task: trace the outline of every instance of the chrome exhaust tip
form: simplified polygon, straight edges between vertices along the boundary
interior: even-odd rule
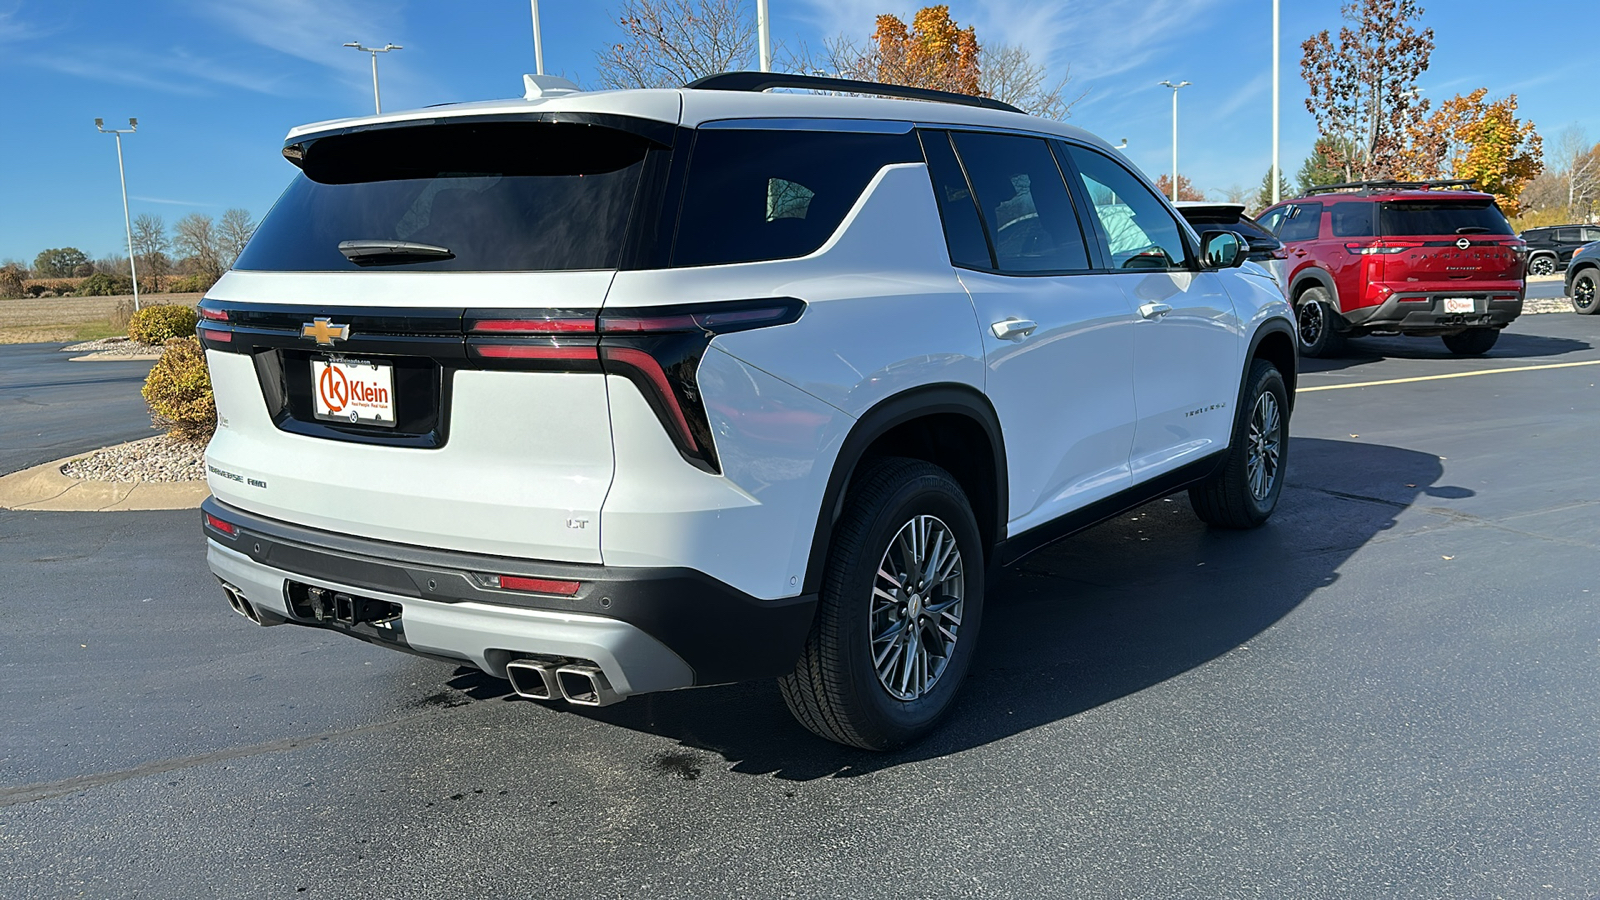
[[[512,660],[506,664],[507,677],[514,691],[518,696],[530,699],[549,700],[560,698],[561,692],[555,671],[551,667],[529,660]]]
[[[262,624],[258,614],[250,603],[237,588],[224,582],[222,586],[230,606],[235,612],[256,624]]]
[[[581,706],[598,707],[611,705],[624,699],[612,689],[604,673],[600,668],[593,666],[569,665],[556,669],[554,674],[562,696],[570,703]]]

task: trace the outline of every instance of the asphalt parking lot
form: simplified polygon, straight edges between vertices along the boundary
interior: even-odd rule
[[[1436,339],[1366,339],[1342,360],[1307,360],[1293,421],[1288,490],[1273,521],[1253,533],[1219,533],[1200,526],[1182,496],[1156,502],[1033,557],[991,589],[979,658],[951,722],[931,740],[903,753],[876,756],[824,744],[792,722],[769,682],[658,695],[586,712],[509,698],[503,681],[292,625],[262,630],[234,614],[205,568],[196,512],[0,513],[0,896],[226,897],[1574,897],[1600,897],[1600,465],[1600,317],[1543,315],[1521,318],[1486,359],[1451,359]],[[0,410],[21,410],[28,391],[0,381]],[[28,464],[5,430],[0,472]],[[105,383],[98,394],[136,403],[137,384]]]

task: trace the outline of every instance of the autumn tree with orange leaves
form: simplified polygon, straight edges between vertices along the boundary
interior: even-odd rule
[[[979,95],[980,51],[974,27],[961,28],[951,19],[947,5],[936,5],[919,9],[909,26],[895,15],[878,15],[874,31],[864,48],[840,37],[830,48],[831,66],[841,77],[974,95]]]
[[[1188,177],[1181,174],[1178,177],[1178,186],[1177,201],[1202,201],[1206,199],[1204,193],[1194,188]],[[1156,181],[1156,186],[1163,197],[1172,198],[1172,187],[1171,176],[1167,174],[1161,174]]]
[[[1410,128],[1410,146],[1402,153],[1407,177],[1421,179],[1448,177],[1476,180],[1478,189],[1494,195],[1503,212],[1509,217],[1518,216],[1520,194],[1542,170],[1542,139],[1532,122],[1517,119],[1517,95],[1486,102],[1488,88],[1480,88],[1464,96],[1458,95],[1444,102],[1436,113]]]

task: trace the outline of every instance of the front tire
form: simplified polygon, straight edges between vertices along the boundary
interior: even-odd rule
[[[1557,266],[1555,259],[1548,255],[1541,255],[1536,257],[1529,262],[1529,273],[1533,275],[1543,276],[1555,273]]]
[[[1332,308],[1328,291],[1320,287],[1312,287],[1304,292],[1296,306],[1296,320],[1300,354],[1305,357],[1320,358],[1339,355],[1344,346],[1344,336],[1334,327],[1338,315]]]
[[[1600,269],[1587,268],[1574,277],[1572,284],[1572,302],[1575,313],[1586,315],[1594,315],[1600,306],[1600,273]]]
[[[869,463],[856,477],[833,536],[816,620],[794,671],[778,680],[781,692],[793,716],[809,730],[828,740],[869,750],[889,750],[904,746],[928,733],[948,709],[964,679],[974,651],[983,605],[984,549],[976,520],[962,488],[944,469],[920,460],[892,458]]]
[[[1496,343],[1500,334],[1499,329],[1489,328],[1472,328],[1460,333],[1442,336],[1442,339],[1447,349],[1454,354],[1464,356],[1477,356],[1487,353]]]
[[[1282,491],[1288,446],[1288,397],[1285,383],[1277,367],[1264,360],[1255,360],[1250,369],[1244,404],[1236,421],[1227,460],[1221,470],[1189,490],[1191,504],[1197,516],[1208,525],[1233,529],[1254,528],[1264,523],[1274,511]]]

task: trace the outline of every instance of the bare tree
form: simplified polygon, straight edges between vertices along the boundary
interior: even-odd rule
[[[1045,65],[1034,62],[1029,51],[1019,44],[981,46],[979,56],[979,88],[982,95],[1013,105],[1032,115],[1059,120],[1070,118],[1072,106],[1087,95],[1087,90],[1067,100],[1067,88],[1071,79],[1070,68],[1064,69],[1059,80],[1050,81]]]
[[[256,227],[248,211],[240,208],[231,208],[225,211],[218,226],[218,246],[222,268],[231,268],[250,239]]]
[[[1223,188],[1220,192],[1225,202],[1232,204],[1238,204],[1247,206],[1253,202],[1254,193],[1251,189],[1239,184],[1233,184]]]
[[[209,284],[219,278],[224,270],[221,259],[218,231],[212,217],[197,213],[191,213],[178,221],[174,227],[173,247],[182,257],[181,261],[193,267],[194,271],[205,278]]]
[[[1600,144],[1592,144],[1585,129],[1581,125],[1573,124],[1558,133],[1552,161],[1554,170],[1563,180],[1566,191],[1566,205],[1571,214],[1588,207],[1590,201],[1600,194]]]
[[[598,84],[611,89],[677,87],[703,76],[725,71],[753,68],[750,63],[755,42],[755,26],[743,0],[623,0],[618,21],[624,33],[623,40],[597,53]]]
[[[161,216],[143,213],[133,220],[131,241],[139,275],[147,280],[141,283],[145,291],[156,293],[161,290],[161,281],[171,270],[171,261],[167,254],[170,244],[164,220]]]

